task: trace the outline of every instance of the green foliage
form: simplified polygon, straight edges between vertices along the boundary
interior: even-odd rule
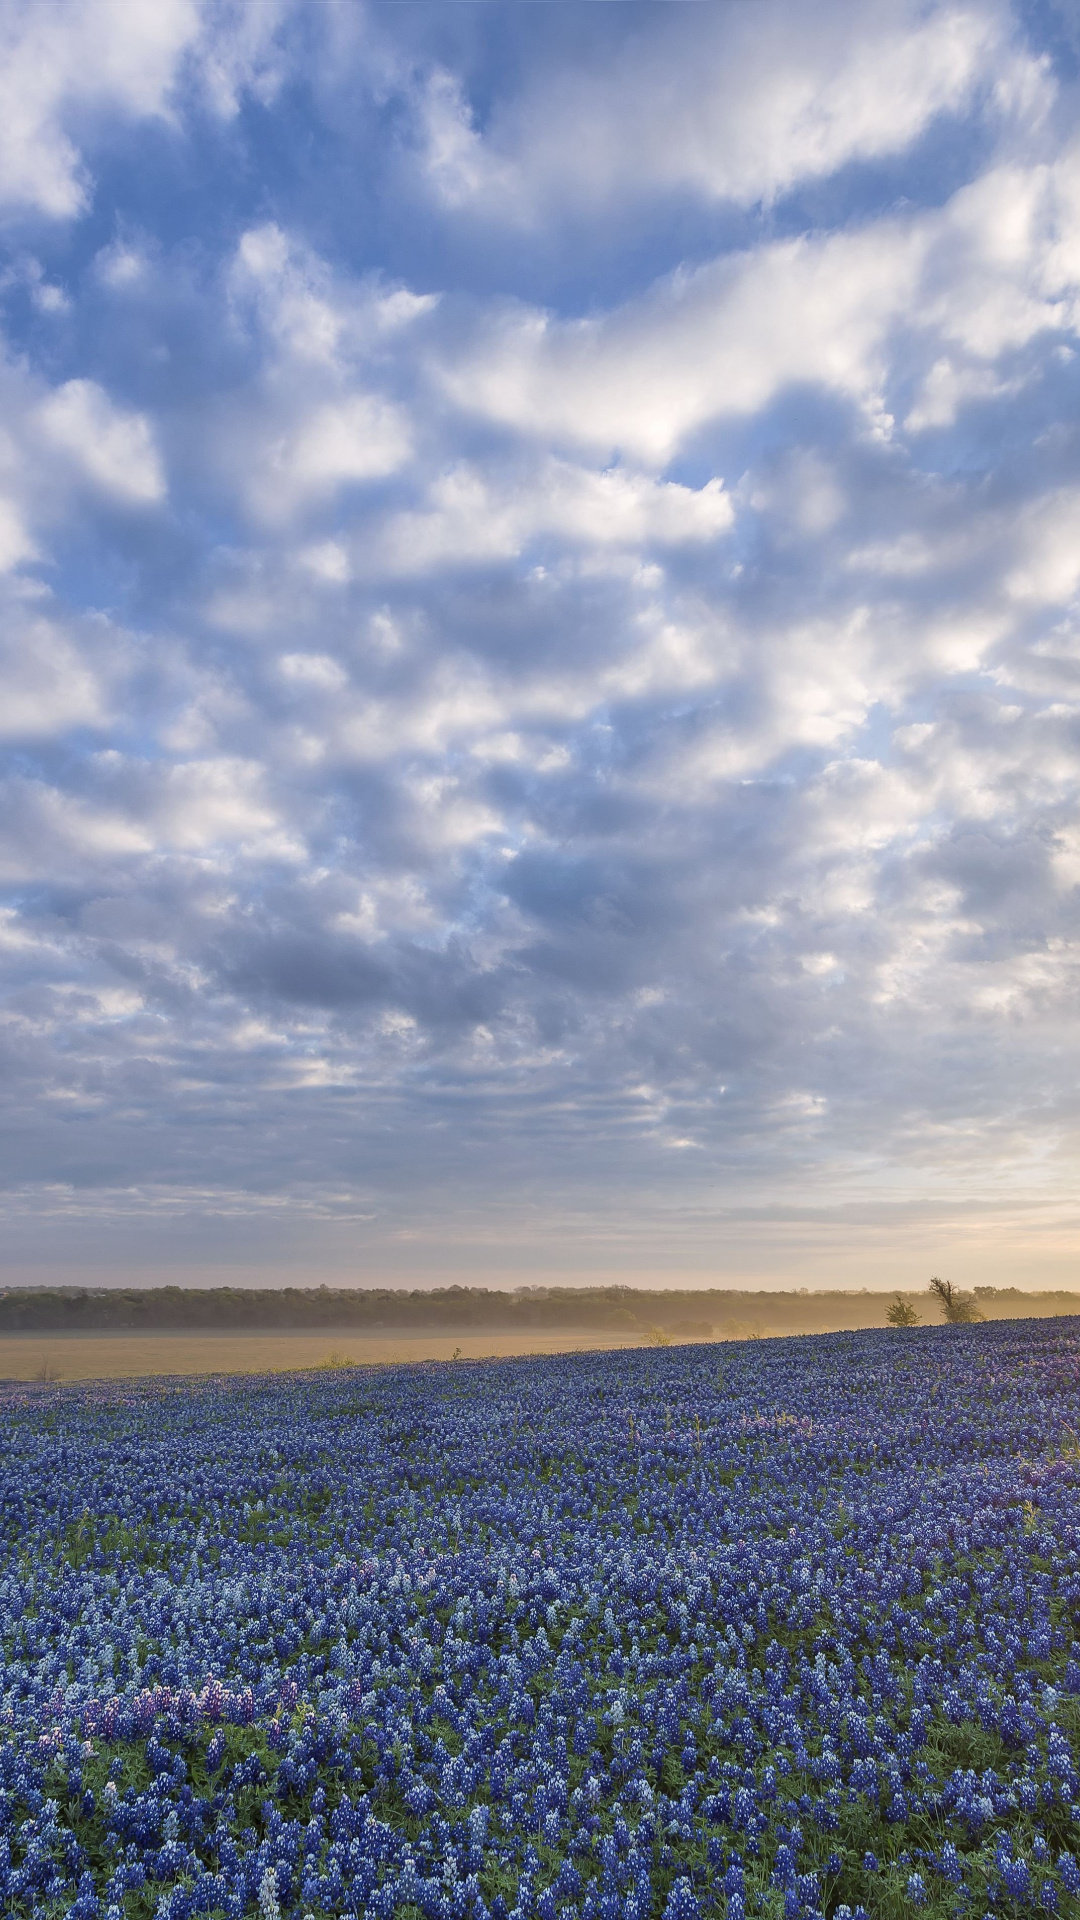
[[[133,1560],[142,1565],[160,1564],[160,1554],[155,1551],[146,1527],[134,1528],[114,1516],[104,1517],[94,1516],[85,1510],[79,1519],[69,1522],[65,1528],[60,1543],[61,1557],[78,1571],[98,1551],[108,1559],[118,1561]]]
[[[886,1319],[889,1325],[900,1328],[910,1328],[919,1324],[919,1316],[909,1302],[905,1301],[898,1291],[894,1302],[887,1309]]]

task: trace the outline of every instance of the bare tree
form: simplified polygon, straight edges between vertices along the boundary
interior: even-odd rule
[[[952,1283],[934,1275],[929,1282],[929,1291],[940,1306],[944,1320],[949,1324],[971,1324],[982,1320],[983,1316],[972,1298],[968,1295],[957,1292]]]

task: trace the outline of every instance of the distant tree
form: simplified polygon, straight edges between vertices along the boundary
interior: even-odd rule
[[[930,1278],[928,1291],[940,1306],[944,1320],[949,1324],[969,1324],[981,1321],[984,1317],[970,1296],[958,1293],[951,1282],[934,1276]]]
[[[892,1326],[902,1328],[910,1328],[919,1324],[919,1317],[913,1307],[897,1293],[895,1301],[889,1307],[887,1311],[887,1322]]]

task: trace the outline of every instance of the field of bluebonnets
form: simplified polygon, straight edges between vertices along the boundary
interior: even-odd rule
[[[326,1916],[444,1920],[693,1920],[693,1916],[1080,1915],[1080,1655],[1074,1653],[1080,1569],[1080,1320],[1059,1320],[555,1358],[121,1387],[6,1389],[0,1599],[0,1911],[7,1915]]]

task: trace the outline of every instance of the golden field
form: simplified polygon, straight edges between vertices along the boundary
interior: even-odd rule
[[[321,1332],[104,1334],[55,1335],[28,1334],[0,1337],[0,1379],[27,1381],[44,1378],[66,1381],[154,1376],[252,1373],[309,1368],[349,1360],[360,1366],[453,1358],[457,1349],[464,1359],[607,1349],[643,1343],[621,1333],[609,1335],[576,1331],[565,1334],[554,1333],[362,1336]]]

